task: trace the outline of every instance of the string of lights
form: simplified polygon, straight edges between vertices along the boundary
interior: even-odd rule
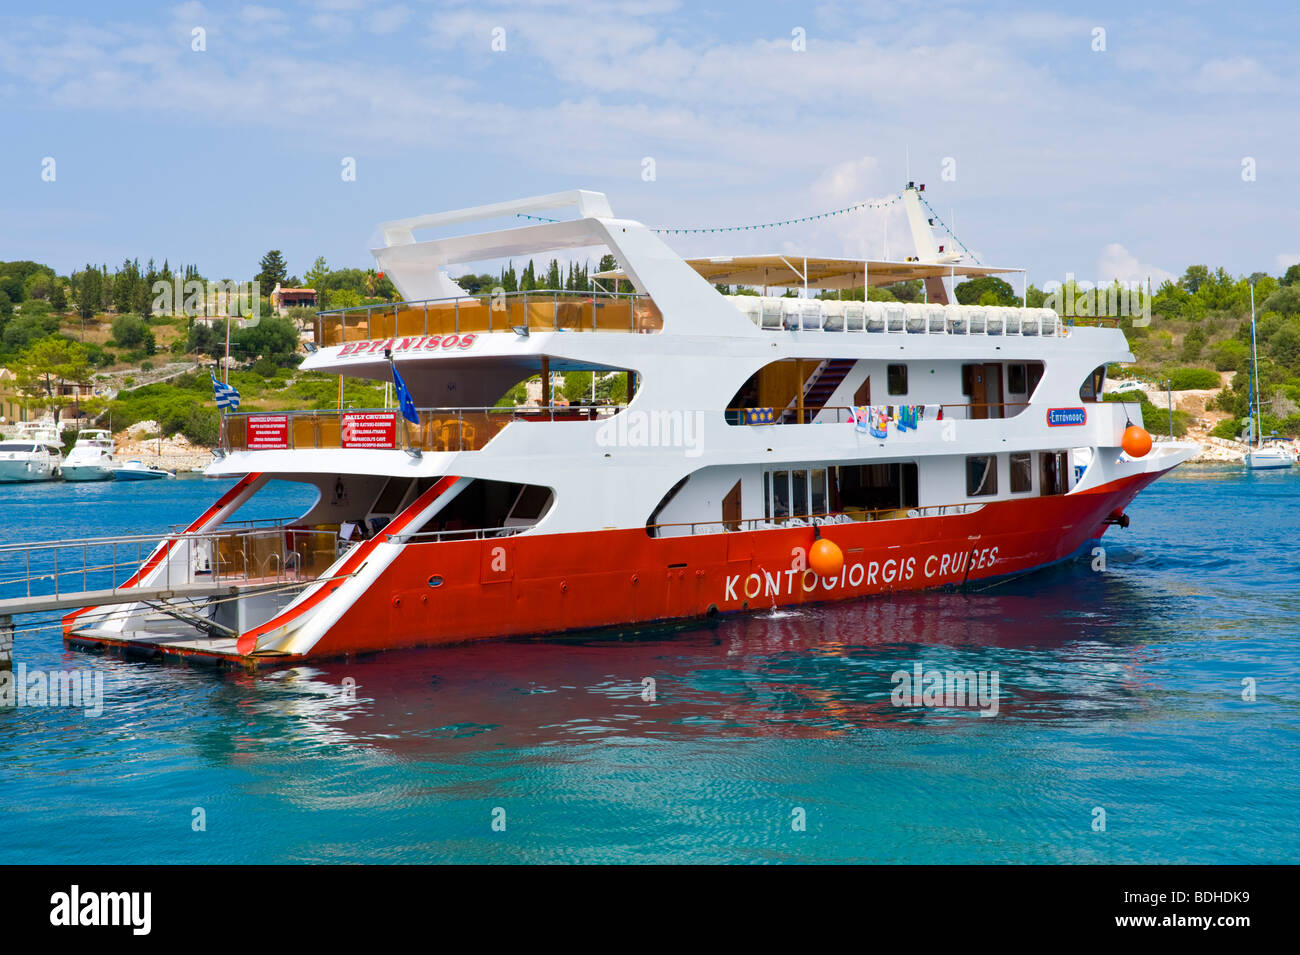
[[[764,223],[723,227],[693,228],[657,228],[650,230],[658,234],[671,235],[708,234],[764,230],[805,223],[863,211],[887,209],[902,200],[900,193],[886,199],[856,203],[842,208],[818,214]],[[956,245],[976,264],[982,264],[979,260],[940,217],[923,195],[917,194],[934,221],[940,225]],[[555,223],[563,220],[521,213],[516,213],[517,218],[547,223]]]
[[[978,259],[960,240],[953,232],[949,226],[945,223],[929,203],[923,195],[918,195],[921,201],[929,212],[935,222],[939,224],[950,237],[977,266],[982,264]]]
[[[815,221],[866,210],[885,209],[902,200],[901,192],[887,199],[861,202],[839,209],[818,214],[759,224],[704,228],[658,228],[651,230],[658,234],[676,235],[718,233],[762,230]],[[517,217],[543,222],[553,223],[561,220],[525,214],[517,213]]]

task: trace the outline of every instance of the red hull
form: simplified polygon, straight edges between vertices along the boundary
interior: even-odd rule
[[[1107,516],[1118,513],[1158,474],[1150,474],[1078,494],[993,503],[972,514],[826,526],[821,534],[842,548],[846,564],[837,578],[823,580],[803,568],[814,531],[800,528],[656,539],[639,529],[408,545],[394,562],[309,653],[315,657],[661,621],[941,587],[1023,573],[1063,560],[1103,533]],[[429,586],[433,576],[442,578],[440,586]]]
[[[975,513],[824,526],[821,533],[844,551],[845,565],[838,577],[822,579],[806,568],[806,553],[814,538],[811,527],[652,539],[641,529],[410,544],[305,656],[248,656],[260,634],[312,610],[328,596],[326,591],[239,638],[239,656],[190,650],[182,653],[142,641],[73,636],[65,623],[69,644],[218,660],[248,666],[281,665],[305,658],[333,658],[376,651],[442,645],[504,636],[533,635],[704,617],[715,614],[939,588],[1030,572],[1068,558],[1104,532],[1107,518],[1118,514],[1160,471],[1074,494],[992,502]],[[363,545],[354,556],[361,559],[370,549]]]

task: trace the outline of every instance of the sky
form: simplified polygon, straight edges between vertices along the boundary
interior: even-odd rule
[[[910,179],[922,183],[935,210],[981,263],[1027,269],[1030,282],[1178,277],[1189,263],[1277,274],[1300,259],[1300,62],[1295,55],[1300,6],[1293,3],[953,3],[678,3],[667,0],[608,0],[599,4],[324,0],[248,3],[0,2],[0,260],[35,259],[65,274],[90,262],[119,265],[125,257],[197,264],[208,278],[250,279],[267,249],[278,248],[298,276],[320,255],[333,267],[371,267],[382,221],[576,188],[605,192],[616,214],[662,228],[717,228],[806,216],[896,194]],[[898,206],[775,229],[665,238],[685,256],[773,252],[900,258],[913,252]]]

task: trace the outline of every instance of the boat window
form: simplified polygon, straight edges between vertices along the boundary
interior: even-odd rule
[[[967,495],[972,497],[997,494],[997,479],[996,456],[990,455],[978,455],[966,457],[967,487]]]
[[[783,519],[790,516],[789,471],[777,471],[772,474],[773,492],[773,503],[770,516],[777,519]]]
[[[402,502],[410,485],[410,478],[392,477],[387,483],[371,509],[371,513],[375,514],[390,515],[397,513],[399,506]]]
[[[30,444],[11,442],[0,443],[0,452],[33,452],[38,450],[38,446]]]
[[[1101,401],[1106,373],[1106,366],[1102,365],[1095,369],[1079,388],[1079,399],[1086,401]]]
[[[908,391],[908,366],[904,364],[889,364],[887,368],[887,390],[890,395],[905,395]]]
[[[1025,364],[1008,364],[1007,369],[1007,392],[1015,394],[1027,394],[1027,372]]]
[[[763,481],[766,518],[779,520],[791,517],[818,517],[826,515],[830,510],[828,495],[829,485],[827,469],[822,467],[789,471],[764,472]]]
[[[1010,493],[1030,493],[1032,489],[1032,454],[1027,453],[1013,453],[1009,456],[1010,464]]]
[[[1068,490],[1069,471],[1068,467],[1068,452],[1040,452],[1040,492],[1043,496],[1065,494]]]
[[[671,487],[652,512],[647,521],[647,529],[651,536],[657,536],[661,515],[690,479],[691,475],[689,474],[682,478]]]
[[[914,508],[918,506],[918,468],[916,462],[895,462],[879,464],[838,466],[834,469],[832,494],[838,493],[838,508],[851,516],[864,519],[867,512]]]
[[[1032,362],[1027,365],[1027,394],[1032,396],[1041,380],[1043,374],[1044,366],[1042,362]]]
[[[810,486],[811,494],[811,514],[816,515],[826,514],[829,509],[827,505],[827,473],[825,469],[815,469],[810,472],[811,478]]]
[[[478,536],[477,531],[530,526],[538,522],[549,508],[553,495],[550,488],[513,483],[474,479],[419,529],[419,533],[445,532],[450,539],[455,539],[457,531],[471,531],[467,536]],[[534,490],[540,493],[541,505],[536,507],[536,498],[529,494],[531,514],[517,513],[522,492]]]
[[[792,514],[799,516],[808,515],[808,472],[803,470],[791,472],[793,494],[792,499]]]
[[[856,365],[856,359],[814,358],[784,359],[768,363],[746,379],[731,398],[725,410],[725,419],[729,425],[782,424],[811,423],[823,410]],[[802,420],[799,414],[800,407],[803,411]]]
[[[534,485],[526,485],[521,490],[507,518],[507,525],[513,520],[527,520],[536,521],[542,516],[549,504],[551,496],[550,488]]]

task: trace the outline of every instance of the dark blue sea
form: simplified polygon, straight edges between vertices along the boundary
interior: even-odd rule
[[[1107,534],[1104,554],[985,591],[900,597],[735,618],[687,629],[488,643],[252,674],[66,652],[56,631],[30,632],[20,617],[14,661],[33,669],[103,672],[104,712],[32,706],[0,709],[0,863],[595,862],[1239,863],[1300,861],[1300,571],[1297,556],[1300,473],[1247,475],[1237,468],[1186,467],[1148,489],[1129,510],[1133,526]],[[0,542],[161,530],[194,517],[229,485],[202,479],[149,484],[0,486]],[[1000,679],[997,715],[969,706],[896,706],[892,673],[981,670]],[[311,497],[288,485],[260,516],[294,515]]]

